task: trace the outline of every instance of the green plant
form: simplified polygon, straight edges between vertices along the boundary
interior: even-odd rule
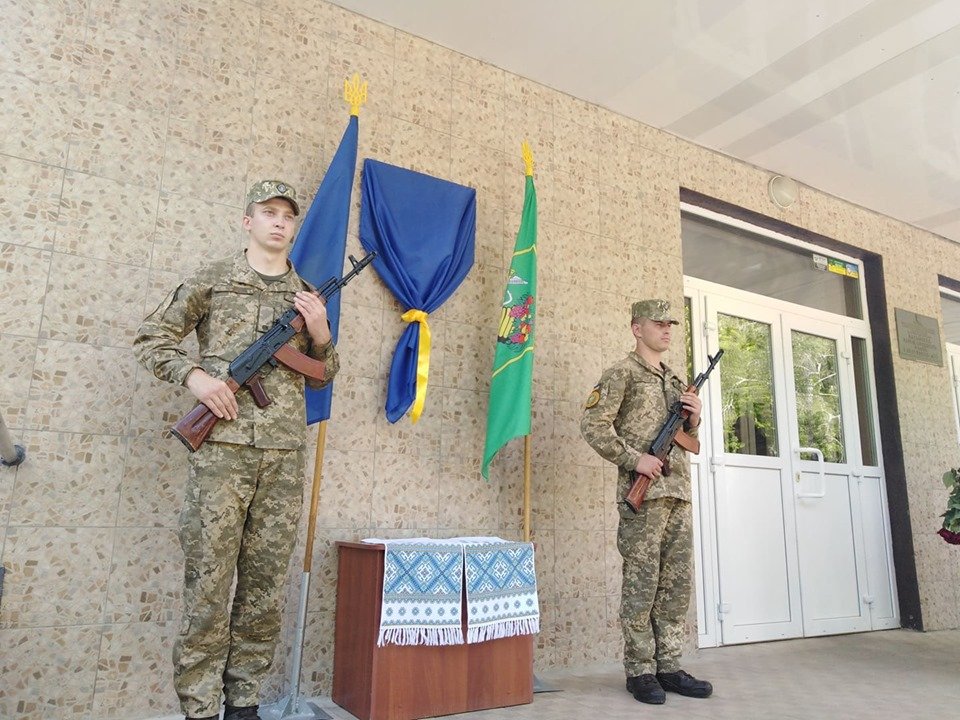
[[[943,519],[943,526],[938,532],[948,543],[960,545],[960,468],[952,468],[942,475],[944,484],[949,490],[947,509],[942,515]]]

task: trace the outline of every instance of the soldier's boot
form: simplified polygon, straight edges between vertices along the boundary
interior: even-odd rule
[[[657,673],[657,679],[664,689],[684,696],[696,698],[708,698],[712,693],[712,686],[710,682],[697,679],[684,671],[678,670],[677,672],[667,673]]]
[[[639,676],[628,677],[626,680],[626,687],[636,700],[644,703],[653,704],[661,704],[665,703],[666,696],[664,691],[657,679],[653,674],[647,673]]]
[[[219,720],[219,715],[213,715],[215,716],[193,717],[189,716],[185,717],[185,720]]]
[[[238,707],[226,705],[223,720],[261,720],[258,711],[259,705]]]

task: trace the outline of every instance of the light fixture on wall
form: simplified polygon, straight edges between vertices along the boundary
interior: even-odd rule
[[[769,180],[767,189],[769,198],[778,208],[783,209],[789,208],[796,202],[798,194],[798,183],[794,180],[788,177],[780,175],[775,175]]]

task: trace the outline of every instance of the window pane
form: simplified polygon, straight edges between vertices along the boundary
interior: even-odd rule
[[[692,331],[692,316],[691,299],[685,296],[685,320],[686,342],[686,356],[687,378],[687,383],[691,383],[695,377],[693,371],[693,354]]]
[[[942,310],[945,341],[949,343],[960,344],[960,300],[951,295],[941,294],[941,306]]]
[[[852,337],[852,341],[854,376],[856,391],[860,444],[862,457],[861,461],[864,466],[877,466],[879,462],[876,443],[870,376],[865,338]]]
[[[792,344],[799,438],[799,446],[814,447],[822,451],[826,462],[844,462],[845,458],[837,365],[836,343],[833,339],[792,331]]]
[[[816,264],[813,252],[738,228],[689,214],[682,214],[682,231],[683,274],[775,298],[855,318],[862,318],[859,279],[828,271],[824,263]]]
[[[728,315],[718,314],[719,341],[724,353],[720,366],[720,373],[725,452],[766,456],[778,456],[777,431],[772,366],[771,329],[768,324]]]

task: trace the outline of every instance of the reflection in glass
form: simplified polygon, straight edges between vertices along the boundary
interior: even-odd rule
[[[862,466],[877,466],[879,463],[876,440],[870,377],[866,345],[866,339],[853,336],[852,342],[853,368],[857,402],[857,406]]]
[[[793,330],[792,335],[792,345],[799,439],[799,446],[820,448],[826,462],[845,462],[845,457],[837,366],[836,344],[834,340]]]
[[[726,351],[719,367],[720,373],[725,452],[730,453],[769,456],[779,456],[772,367],[771,328],[768,324],[728,315],[718,314],[719,345]]]

